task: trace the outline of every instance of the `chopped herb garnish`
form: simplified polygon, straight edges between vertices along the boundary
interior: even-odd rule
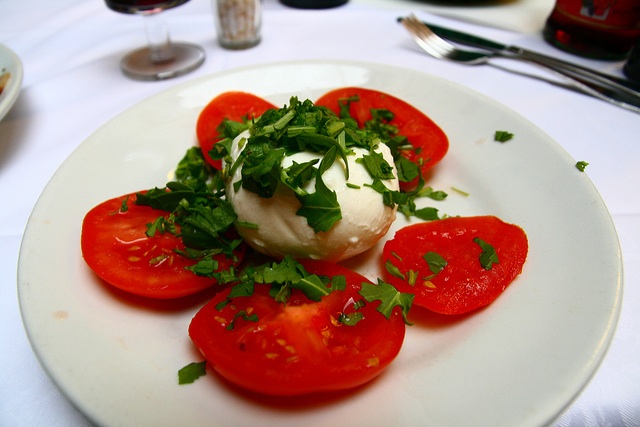
[[[398,173],[398,179],[402,182],[410,182],[419,177],[420,175],[420,170],[418,165],[410,161],[403,156],[399,156],[395,162]]]
[[[382,180],[394,179],[393,169],[392,166],[387,163],[382,154],[374,151],[369,154],[364,155],[361,159],[357,160],[362,163],[369,173],[372,178],[376,178]]]
[[[494,135],[494,139],[495,141],[504,143],[510,140],[514,137],[514,134],[506,131],[497,130]]]
[[[235,277],[236,284],[232,287],[228,296],[231,299],[236,297],[249,296],[253,294],[256,281],[257,283],[256,274],[257,274],[255,268],[249,267],[238,276]],[[231,283],[232,281],[226,282]]]
[[[175,180],[197,191],[205,190],[208,187],[213,188],[218,187],[218,182],[213,179],[215,173],[213,169],[205,159],[201,150],[197,147],[191,147],[186,152],[184,156],[177,165],[175,173]]]
[[[146,224],[147,229],[146,234],[149,237],[153,237],[157,233],[162,233],[163,231],[164,217],[160,216],[155,219],[153,223],[150,223]]]
[[[426,197],[437,201],[441,201],[445,199],[449,195],[445,192],[440,190],[435,190],[431,187],[427,186],[419,190],[416,194],[417,197]]]
[[[216,310],[220,311],[226,306],[232,302],[232,300],[230,299],[225,299],[220,302],[215,306]]]
[[[481,239],[477,237],[472,240],[476,243],[481,247],[482,251],[479,257],[480,265],[486,270],[491,270],[494,263],[499,263],[498,257],[494,247]]]
[[[588,162],[582,161],[578,161],[575,166],[579,171],[584,172],[586,168],[589,164]]]
[[[263,198],[270,198],[274,194],[280,179],[280,172],[281,162],[285,155],[285,150],[282,148],[275,148],[266,142],[259,140],[246,148],[243,152],[244,163],[242,167],[242,187],[247,190],[252,192]]]
[[[334,276],[330,281],[328,278],[322,277],[308,273],[300,263],[290,256],[286,256],[282,261],[271,263],[265,266],[256,273],[255,282],[262,283],[271,284],[274,296],[278,294],[280,302],[285,302],[289,294],[288,289],[298,289],[304,293],[306,297],[314,301],[320,301],[321,298],[329,294],[334,290],[344,290],[346,286],[346,279],[342,276]]]
[[[249,314],[244,310],[240,310],[239,312],[235,314],[232,320],[226,327],[227,330],[233,330],[235,326],[235,323],[236,319],[241,318],[246,321],[254,322],[258,322],[258,317],[256,313]]]
[[[306,218],[308,223],[314,230],[317,233],[321,231],[325,232],[330,230],[334,223],[341,219],[342,216],[336,192],[328,188],[325,184],[322,178],[322,173],[331,166],[333,162],[332,157],[335,157],[336,149],[332,148],[327,153],[323,159],[318,170],[315,183],[315,192],[307,195],[297,196],[302,205],[296,214]]]
[[[457,193],[465,197],[469,197],[470,195],[469,193],[460,189],[456,187],[451,187],[452,190]]]
[[[409,270],[408,274],[407,281],[409,284],[409,285],[414,286],[417,280],[418,276],[417,272],[413,270]]]
[[[446,267],[447,263],[446,259],[445,259],[439,254],[435,252],[431,251],[424,254],[423,258],[427,263],[429,268],[433,275],[428,277],[429,280],[442,271]]]
[[[440,219],[438,215],[438,209],[431,207],[426,207],[424,208],[415,210],[414,215],[418,218],[427,221]]]
[[[129,196],[128,196],[124,198],[121,204],[120,210],[118,210],[122,213],[124,213],[128,211],[128,202]]]
[[[181,385],[193,383],[196,380],[202,376],[206,375],[206,361],[201,362],[193,362],[185,366],[178,371],[178,383]]]
[[[372,302],[377,300],[381,301],[380,305],[377,307],[377,311],[381,313],[388,319],[389,319],[393,310],[396,306],[400,306],[403,317],[406,324],[412,324],[407,320],[407,316],[412,304],[414,298],[414,294],[403,293],[399,292],[395,287],[390,284],[378,279],[378,285],[366,282],[362,283],[362,287],[359,293],[367,302]]]
[[[401,279],[405,279],[406,277],[400,270],[399,268],[392,264],[391,260],[387,260],[385,264],[385,268],[387,272],[388,272],[393,276]]]
[[[195,274],[199,276],[208,277],[213,277],[217,271],[219,267],[218,261],[213,259],[214,258],[204,258],[200,260],[195,264],[186,268]]]
[[[364,318],[363,314],[360,312],[353,312],[355,313],[350,313],[348,314],[344,313],[340,313],[338,318],[337,320],[341,323],[348,326],[353,326],[355,325]]]
[[[294,161],[291,166],[281,171],[281,178],[282,182],[290,187],[296,194],[300,195],[307,194],[303,187],[316,176],[317,170],[314,166],[319,162],[319,159],[315,159],[304,163],[298,163]]]

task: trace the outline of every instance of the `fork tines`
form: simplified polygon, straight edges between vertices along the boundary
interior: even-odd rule
[[[452,47],[438,36],[425,24],[418,19],[414,13],[401,20],[402,25],[406,28],[418,45],[435,57],[440,58],[448,56],[451,52]]]

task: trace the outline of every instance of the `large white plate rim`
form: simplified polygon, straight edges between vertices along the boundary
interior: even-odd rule
[[[493,425],[545,425],[576,396],[596,370],[608,347],[619,315],[622,287],[621,253],[613,225],[604,204],[586,174],[568,172],[573,160],[541,131],[503,106],[460,86],[415,71],[375,64],[306,61],[265,65],[230,71],[188,82],[150,98],[112,120],[81,145],[59,169],[37,203],[24,236],[19,265],[19,297],[25,325],[35,351],[48,373],[71,401],[96,422],[109,424],[148,423],[235,424],[322,425],[349,417],[354,425],[398,424],[471,425],[482,419]],[[531,254],[522,277],[491,307],[458,322],[438,324],[428,319],[423,326],[410,328],[404,350],[388,372],[368,388],[341,401],[289,411],[246,400],[220,386],[212,375],[188,387],[177,387],[173,373],[196,356],[186,343],[185,327],[194,311],[193,306],[174,311],[161,307],[142,309],[127,304],[100,286],[81,286],[94,280],[79,257],[79,223],[84,212],[107,197],[160,184],[158,170],[168,171],[186,148],[185,135],[192,135],[197,113],[216,91],[240,89],[266,96],[274,102],[286,102],[290,93],[313,98],[326,89],[348,85],[370,86],[401,96],[426,111],[453,138],[447,166],[434,173],[435,184],[465,183],[472,194],[484,195],[479,204],[453,199],[444,206],[455,214],[492,213],[523,226],[530,236]],[[163,154],[149,149],[148,141],[109,142],[124,153],[109,153],[108,138],[143,123],[163,123],[167,126],[147,131],[151,139],[180,141],[174,145],[162,144]],[[552,242],[579,253],[556,260],[546,257],[555,247],[538,247],[547,237],[537,236],[536,229],[557,227],[558,217],[573,215],[558,233],[573,240]],[[117,172],[127,179],[82,179],[109,168],[98,161],[85,166],[78,164],[97,153],[125,162]],[[475,170],[473,162],[489,158],[496,169],[515,166],[508,181],[529,185],[528,192],[514,192],[491,171]],[[128,392],[113,374],[106,381],[100,370],[105,368],[131,370],[137,394]],[[531,282],[547,278],[550,268],[554,280],[578,291],[569,302],[563,287],[533,291]],[[516,134],[516,140],[502,146],[489,142],[490,133],[505,125]],[[163,331],[166,342],[133,343],[130,337],[143,337],[149,325]],[[120,350],[116,366],[112,354],[99,354],[86,345],[103,345],[97,331]],[[533,198],[554,201],[531,217],[510,205],[528,206]],[[582,263],[578,272],[562,263],[595,256],[604,261],[595,272]],[[43,283],[55,282],[61,273],[68,291],[43,295]],[[66,238],[70,243],[53,251],[40,244],[47,235]],[[546,167],[532,187],[526,176],[530,163],[542,162]],[[529,306],[546,307],[545,312],[517,312],[525,301]],[[63,265],[68,272],[37,271],[44,261],[48,267]],[[90,356],[94,370],[77,364],[80,355]],[[472,119],[471,130],[460,130],[462,114]],[[557,345],[540,350],[527,344],[540,341]],[[557,329],[559,320],[572,327],[570,336]],[[162,395],[167,389],[180,405],[168,404]],[[120,330],[116,316],[127,316],[127,331]],[[78,308],[95,302],[91,318]],[[167,342],[177,347],[175,354],[165,355]],[[535,194],[536,189],[554,188],[554,194]],[[135,348],[139,343],[150,356],[142,358]],[[499,202],[504,193],[512,198],[507,206]],[[472,372],[461,374],[451,370],[463,366]],[[515,349],[505,354],[505,342],[513,343]],[[587,227],[592,227],[591,233],[569,233]],[[511,358],[497,363],[494,358],[506,354]],[[586,353],[576,357],[576,344]],[[525,144],[527,138],[533,139],[535,147]],[[388,78],[403,74],[399,82]],[[544,272],[536,263],[545,261]],[[461,382],[466,375],[475,381]],[[146,400],[152,409],[143,410]],[[129,178],[131,167],[138,171]],[[170,329],[178,322],[183,328]],[[530,333],[523,341],[521,332]]]

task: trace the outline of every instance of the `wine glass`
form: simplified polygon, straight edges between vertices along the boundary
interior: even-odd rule
[[[123,57],[120,64],[122,71],[131,78],[142,80],[158,80],[176,77],[187,73],[197,68],[204,62],[205,56],[204,50],[200,46],[188,43],[179,43],[171,42],[167,25],[159,14],[164,10],[179,6],[190,0],[105,0],[108,7],[117,12],[131,14],[139,14],[143,16],[147,38],[148,45],[133,51]]]

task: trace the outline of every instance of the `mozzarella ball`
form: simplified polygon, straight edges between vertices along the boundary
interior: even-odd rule
[[[238,216],[239,221],[257,225],[256,229],[240,226],[237,230],[247,243],[259,252],[278,258],[288,255],[295,257],[340,261],[361,253],[374,246],[387,232],[396,217],[396,208],[384,205],[381,194],[364,184],[372,184],[372,179],[365,167],[355,160],[370,152],[363,148],[354,148],[352,154],[348,156],[349,179],[345,181],[345,163],[339,156],[333,164],[321,177],[328,188],[336,192],[342,216],[328,231],[315,233],[305,217],[295,214],[302,206],[293,191],[285,185],[279,184],[273,197],[263,198],[241,187],[235,190],[233,184],[241,179],[241,167],[237,168],[226,184],[227,198]],[[299,152],[286,157],[282,161],[283,169],[291,166],[293,162],[302,163],[322,158],[321,154],[309,152]],[[244,139],[250,137],[247,130],[234,139],[231,156],[234,162],[242,151]],[[393,168],[394,161],[387,145],[380,144],[376,149]],[[389,190],[399,190],[398,179],[382,181]],[[311,180],[304,189],[310,193],[315,192],[315,180]],[[396,177],[395,167],[393,172]]]

